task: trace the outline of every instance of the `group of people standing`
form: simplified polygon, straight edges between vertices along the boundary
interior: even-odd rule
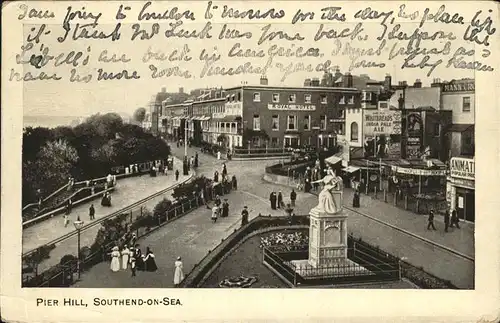
[[[448,208],[445,212],[444,217],[444,223],[445,227],[444,231],[447,232],[449,228],[453,228],[454,226],[458,229],[460,229],[458,215],[456,210],[451,210],[451,212]],[[434,210],[430,210],[428,218],[428,221],[427,230],[436,230],[434,223]]]
[[[157,270],[158,268],[156,264],[155,257],[151,249],[148,246],[144,255],[143,255],[141,250],[137,244],[132,248],[130,249],[125,245],[121,251],[120,251],[118,246],[113,247],[111,254],[110,252],[111,260],[110,268],[112,272],[117,272],[121,270],[127,270],[130,264],[132,276],[136,276],[136,271],[144,271],[153,272]]]
[[[285,209],[286,206],[283,199],[283,194],[281,190],[277,193],[274,191],[270,193],[270,197],[269,197],[271,209],[275,210],[278,209]],[[293,188],[290,194],[290,204],[288,204],[292,207],[296,207],[295,206],[297,195],[294,189]]]
[[[219,216],[222,217],[228,217],[229,215],[229,206],[228,199],[224,199],[224,201],[222,204],[220,197],[217,195],[214,201],[214,205],[212,208],[211,218],[213,223],[217,223],[216,222]]]

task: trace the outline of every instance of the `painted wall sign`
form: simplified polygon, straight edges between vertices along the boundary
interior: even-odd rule
[[[474,81],[470,81],[472,82],[462,83],[454,83],[444,84],[443,87],[443,92],[447,93],[452,92],[474,92],[475,90],[475,85]]]
[[[397,173],[410,175],[425,176],[446,176],[446,170],[436,170],[418,169],[399,167],[392,167],[392,170],[397,172]]]
[[[475,179],[475,163],[474,159],[454,157],[450,161],[450,176],[452,177],[473,180]]]
[[[364,130],[364,134],[369,136],[386,134],[385,135],[397,134],[401,134],[401,111],[372,111],[366,110],[364,114],[364,120],[363,124]]]
[[[313,111],[317,110],[315,105],[311,105],[291,104],[268,104],[268,109],[271,110],[293,111]]]

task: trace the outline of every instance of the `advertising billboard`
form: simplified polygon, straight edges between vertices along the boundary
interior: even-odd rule
[[[474,159],[466,158],[453,157],[450,161],[450,176],[456,178],[471,180],[475,180],[475,163]]]
[[[412,159],[413,158],[420,158],[421,154],[422,146],[422,142],[423,128],[422,117],[420,112],[414,111],[416,112],[409,112],[406,117],[407,133],[408,135],[406,145],[406,158]]]
[[[373,137],[374,136],[385,135],[387,136],[395,134],[401,134],[401,111],[397,111],[385,110],[384,111],[376,110],[371,111],[367,109],[364,113],[364,118],[363,122],[364,132],[365,135]]]

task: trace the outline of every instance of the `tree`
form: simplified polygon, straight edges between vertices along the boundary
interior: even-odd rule
[[[57,189],[66,183],[70,174],[70,171],[75,163],[78,161],[78,155],[76,150],[63,139],[60,139],[56,141],[49,141],[44,145],[37,156],[37,160],[35,163],[35,182],[36,188],[40,188],[46,192],[51,192]]]
[[[133,119],[138,122],[141,123],[145,120],[146,113],[146,109],[141,107],[141,108],[136,109],[133,115]]]

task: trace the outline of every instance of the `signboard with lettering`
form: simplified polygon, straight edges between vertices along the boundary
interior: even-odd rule
[[[474,159],[454,157],[450,161],[450,176],[453,177],[471,180],[475,180],[475,163]]]
[[[442,90],[446,93],[453,92],[474,92],[475,90],[475,82],[473,81],[469,81],[471,82],[467,82],[453,83],[443,84]]]
[[[399,167],[392,167],[393,172],[395,170],[397,173],[410,175],[425,176],[446,176],[446,170],[438,170],[418,169]]]
[[[315,111],[317,106],[313,105],[291,104],[290,104],[268,104],[268,109],[271,110],[293,111]]]
[[[366,110],[364,114],[364,120],[363,124],[364,130],[364,134],[368,136],[379,135],[385,134],[386,135],[397,134],[401,134],[401,111],[392,111]]]

